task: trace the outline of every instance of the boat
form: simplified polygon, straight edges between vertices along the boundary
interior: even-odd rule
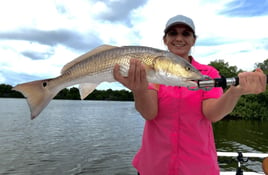
[[[224,171],[220,172],[220,175],[268,175],[268,153],[251,153],[233,152],[217,152],[218,157],[229,157],[236,158],[237,163],[238,163],[236,171]],[[261,172],[249,172],[243,171],[243,169],[241,165],[246,163],[250,158],[258,158],[263,159],[262,168],[263,166],[263,171]]]

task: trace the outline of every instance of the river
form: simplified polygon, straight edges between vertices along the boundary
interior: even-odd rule
[[[140,146],[144,121],[135,110],[132,102],[96,101],[89,101],[53,100],[40,115],[34,120],[30,121],[30,113],[25,99],[5,99],[1,98],[0,103],[0,174],[11,175],[48,175],[53,174],[62,175],[86,174],[103,175],[136,175],[135,169],[131,165],[132,158]],[[268,122],[236,121],[222,121],[214,124],[215,139],[218,151],[230,151],[257,152],[268,153]],[[235,170],[237,164],[230,159],[218,159],[222,170]],[[254,159],[246,164],[244,169],[257,171],[261,170],[260,160]]]

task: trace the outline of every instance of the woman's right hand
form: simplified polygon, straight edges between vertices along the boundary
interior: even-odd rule
[[[131,59],[130,61],[130,65],[127,77],[123,77],[120,72],[120,67],[117,63],[115,66],[113,72],[114,78],[121,83],[126,87],[132,91],[133,93],[143,91],[148,89],[148,82],[146,76],[146,72],[145,68],[142,64],[140,60],[136,59]]]
[[[144,65],[142,65],[141,61],[136,59],[131,59],[130,62],[130,66],[127,77],[123,77],[120,72],[120,67],[119,65],[115,65],[113,73],[114,75],[115,80],[119,81],[121,83],[126,87],[132,91],[135,102],[135,106],[136,108],[140,113],[143,117],[143,118],[147,120],[151,120],[155,118],[157,114],[158,110],[158,105],[157,92],[154,90],[149,90],[148,87],[149,85],[146,76],[146,71]]]

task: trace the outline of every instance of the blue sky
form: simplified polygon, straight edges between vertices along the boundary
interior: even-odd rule
[[[166,50],[165,46],[162,41],[163,31],[166,21],[171,17],[178,14],[183,14],[192,18],[195,22],[198,38],[196,45],[192,50],[192,55],[200,62],[206,64],[217,59],[222,59],[230,64],[247,71],[251,71],[256,63],[262,62],[268,58],[268,0],[189,0],[185,1],[179,0],[107,0],[48,0],[44,1],[32,0],[10,0],[1,3],[0,8],[0,83],[15,85],[19,83],[58,76],[62,67],[71,60],[88,51],[102,44],[108,44],[120,46],[127,45],[137,45],[148,46]],[[103,83],[97,89],[121,89],[124,87],[118,83]]]

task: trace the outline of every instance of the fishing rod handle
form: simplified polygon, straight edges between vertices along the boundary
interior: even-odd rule
[[[239,83],[239,77],[235,77],[231,78],[226,78],[226,85],[228,86],[232,85],[237,86]],[[266,74],[266,82],[268,85],[268,74]],[[221,86],[214,86],[217,87],[223,87]]]
[[[239,79],[238,77],[228,78],[223,77],[221,78],[210,79],[204,80],[200,80],[197,82],[198,86],[198,88],[202,88],[217,87],[221,87],[226,88],[228,86],[234,85],[238,85],[239,83]]]
[[[221,77],[223,78],[219,78],[204,80],[200,80],[197,82],[198,86],[198,88],[216,87],[220,87],[225,88],[228,86],[232,86],[230,85],[237,86],[239,83],[239,77],[235,77],[229,78]],[[267,85],[268,83],[268,75],[266,75],[267,79]]]
[[[214,79],[215,83],[215,86],[213,87],[221,87],[226,88],[228,86],[233,86],[231,85],[236,86],[239,84],[239,78],[237,77],[228,78],[222,77],[223,78],[218,78]]]

